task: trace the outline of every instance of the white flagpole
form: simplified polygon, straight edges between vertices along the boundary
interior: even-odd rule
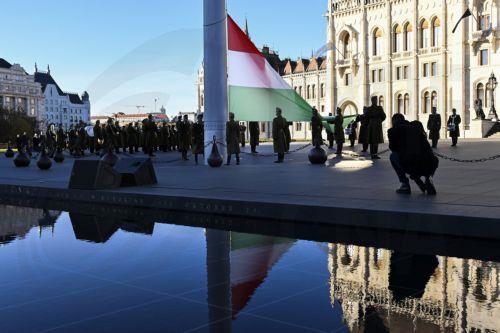
[[[204,73],[205,107],[204,119],[205,129],[205,144],[212,141],[214,135],[219,142],[225,142],[225,130],[228,117],[227,69],[227,19],[226,0],[204,0]],[[221,155],[225,158],[227,151],[224,145],[218,144],[218,148]],[[212,148],[209,144],[205,149],[205,162],[210,154]]]

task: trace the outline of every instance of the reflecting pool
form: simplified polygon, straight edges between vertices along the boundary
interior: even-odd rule
[[[429,249],[424,236],[416,247],[396,245],[401,235],[394,241],[368,236],[365,244],[352,245],[342,240],[338,232],[320,236],[327,241],[302,240],[284,236],[298,233],[289,231],[243,232],[224,226],[213,228],[188,226],[186,222],[151,220],[147,218],[110,218],[108,214],[94,215],[45,209],[0,205],[0,288],[0,332],[322,332],[500,332],[500,265],[495,256],[482,256],[481,251],[472,251],[470,256],[458,240],[437,240],[440,251]]]

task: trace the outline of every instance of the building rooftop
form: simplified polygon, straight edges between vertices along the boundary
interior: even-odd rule
[[[36,82],[40,83],[42,87],[42,92],[45,92],[47,85],[51,84],[55,85],[59,95],[61,96],[65,96],[66,95],[58,85],[49,72],[40,72],[38,71],[34,73],[35,81]]]
[[[12,64],[11,64],[4,59],[2,58],[0,58],[0,68],[4,68],[9,69],[11,68]]]

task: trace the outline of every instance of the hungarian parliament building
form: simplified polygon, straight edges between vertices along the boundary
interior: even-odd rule
[[[493,89],[491,75],[500,76],[500,0],[479,1],[475,0],[329,0],[326,15],[326,44],[317,54],[308,59],[280,59],[279,55],[268,47],[264,46],[262,52],[271,64],[289,84],[312,106],[316,107],[322,115],[329,115],[338,107],[347,115],[362,113],[363,107],[368,106],[372,96],[376,96],[389,117],[396,113],[402,113],[410,120],[418,120],[425,124],[432,107],[436,107],[444,119],[448,117],[454,107],[463,120],[461,128],[465,138],[478,138],[487,136],[497,117],[490,113],[492,101],[500,101],[500,88]],[[310,139],[310,132],[308,123],[295,123],[291,128],[294,139]],[[203,112],[204,103],[203,72],[202,67],[198,74],[198,112]],[[263,123],[261,127],[262,137],[270,137],[269,124]],[[482,108],[487,120],[476,120],[476,112]],[[460,20],[469,7],[472,15]],[[445,122],[443,122],[443,135],[445,135]],[[391,122],[385,121],[385,127]]]

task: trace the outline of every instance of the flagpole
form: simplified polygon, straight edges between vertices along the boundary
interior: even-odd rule
[[[215,135],[217,141],[221,143],[225,142],[225,131],[228,118],[227,67],[227,21],[226,0],[204,0],[204,73],[205,107],[204,117],[205,131],[205,143],[211,142]],[[227,150],[224,145],[218,143],[218,148],[221,155],[225,158]],[[205,146],[205,163],[211,152],[211,145]]]

